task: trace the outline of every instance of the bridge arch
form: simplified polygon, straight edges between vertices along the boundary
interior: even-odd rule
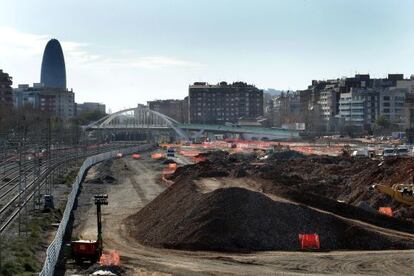
[[[139,107],[125,109],[111,114],[109,114],[98,120],[84,127],[87,130],[102,129],[106,129],[110,128],[115,129],[126,129],[130,128],[137,129],[141,128],[144,129],[173,129],[180,139],[188,139],[186,132],[179,127],[180,123],[172,118],[156,111],[150,109],[146,107],[138,106]]]

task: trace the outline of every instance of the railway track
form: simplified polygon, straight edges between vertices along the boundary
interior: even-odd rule
[[[23,160],[19,166],[18,162],[8,163],[2,162],[3,166],[6,166],[6,174],[3,175],[2,182],[5,182],[0,185],[0,235],[8,229],[8,228],[18,216],[21,211],[25,208],[30,201],[40,203],[41,194],[46,194],[47,190],[48,178],[55,174],[58,169],[67,167],[69,163],[100,153],[122,148],[131,145],[115,144],[109,144],[109,145],[89,147],[86,152],[79,148],[72,148],[64,150],[56,151],[55,156],[50,158],[48,162],[42,162],[42,165],[35,164],[36,160]],[[32,207],[35,208],[35,203]]]

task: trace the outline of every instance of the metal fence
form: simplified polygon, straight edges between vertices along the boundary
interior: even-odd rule
[[[63,239],[69,220],[75,201],[76,197],[78,193],[79,187],[84,175],[88,168],[95,164],[105,160],[111,159],[117,157],[118,153],[126,154],[130,154],[137,151],[144,151],[150,149],[152,145],[141,145],[135,147],[127,148],[109,152],[103,153],[89,157],[83,163],[73,184],[72,190],[68,197],[67,204],[60,223],[56,233],[54,239],[47,249],[45,261],[40,275],[50,276],[54,274],[55,269],[62,247]]]

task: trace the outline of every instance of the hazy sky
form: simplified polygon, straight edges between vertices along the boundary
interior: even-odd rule
[[[39,82],[42,53],[47,41],[51,38],[58,38],[62,44],[66,63],[68,87],[75,89],[77,102],[92,101],[102,102],[114,111],[153,99],[184,98],[188,92],[188,85],[195,81],[207,81],[213,83],[223,80],[230,82],[239,80],[254,84],[260,88],[293,89],[303,89],[314,79],[322,79],[350,76],[357,72],[370,74],[375,77],[381,77],[389,73],[403,73],[408,76],[414,72],[414,1],[410,0],[241,0],[120,0],[116,1],[96,0],[0,0],[0,68],[13,76],[14,84]]]

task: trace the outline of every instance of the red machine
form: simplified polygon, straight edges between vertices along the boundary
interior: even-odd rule
[[[76,263],[83,263],[83,261],[88,260],[92,263],[97,262],[100,258],[102,254],[103,249],[102,234],[102,226],[101,209],[101,205],[108,205],[108,195],[104,194],[104,195],[94,195],[95,203],[97,207],[97,221],[98,233],[96,241],[92,240],[84,240],[72,241],[71,244],[72,255]]]
[[[98,242],[93,240],[80,240],[76,241],[72,241],[71,245],[72,253],[76,263],[80,264],[84,262],[82,261],[88,260],[92,263],[94,263],[98,261],[100,257],[98,245]]]

